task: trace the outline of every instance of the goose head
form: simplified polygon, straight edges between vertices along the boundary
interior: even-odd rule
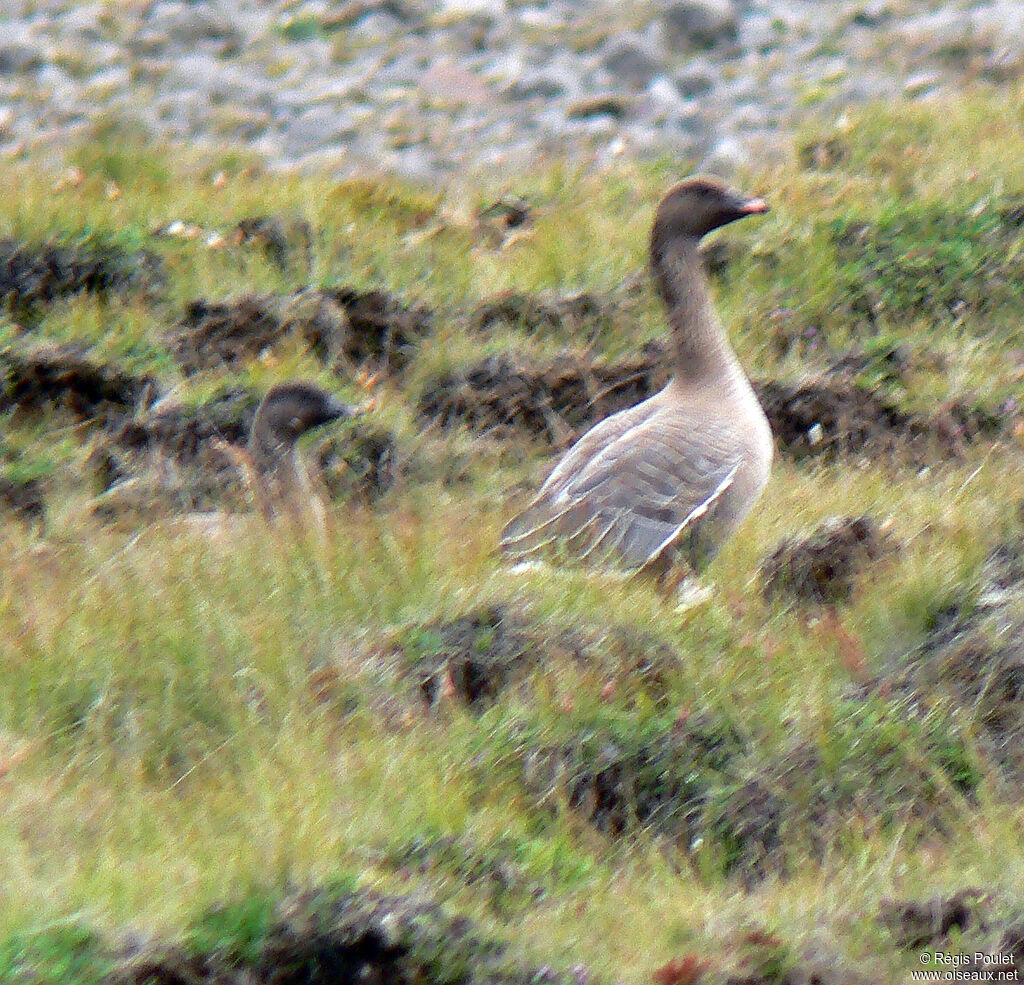
[[[283,453],[287,453],[304,434],[327,423],[356,416],[358,409],[344,403],[322,388],[312,383],[299,381],[276,384],[269,390],[257,409],[250,436],[249,448],[259,464],[274,467]]]
[[[711,178],[698,177],[685,180],[671,189],[662,200],[657,211],[652,234],[652,246],[656,247],[660,244],[679,238],[697,240],[713,230],[750,215],[765,213],[770,209],[763,199],[742,194]]]

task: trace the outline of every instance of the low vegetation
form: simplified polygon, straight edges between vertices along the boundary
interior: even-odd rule
[[[662,314],[644,273],[647,228],[660,193],[687,169],[681,161],[577,171],[566,164],[499,186],[413,188],[382,176],[343,181],[275,174],[233,158],[175,161],[156,148],[83,145],[66,171],[32,159],[7,162],[13,193],[0,202],[0,543],[0,981],[15,983],[471,982],[890,983],[921,967],[921,951],[1006,953],[1023,969],[1024,510],[1021,499],[1024,272],[1024,94],[897,110],[875,108],[799,137],[786,168],[741,178],[772,201],[771,215],[719,234],[706,251],[722,315],[770,414],[779,452],[766,498],[705,575],[711,591],[678,606],[645,584],[576,571],[509,572],[495,552],[501,524],[539,482],[547,460],[593,422],[663,385]],[[312,379],[365,411],[301,442],[324,509],[265,521],[231,449],[244,441],[261,393],[285,378]]]

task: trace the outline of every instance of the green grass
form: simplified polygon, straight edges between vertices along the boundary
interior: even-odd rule
[[[514,187],[535,209],[536,223],[502,251],[489,247],[472,216],[504,191],[486,182],[424,190],[379,177],[333,184],[321,176],[267,175],[240,159],[177,161],[149,147],[97,141],[72,153],[85,179],[77,185],[31,160],[9,163],[11,194],[0,203],[0,234],[30,241],[94,242],[158,254],[166,277],[154,296],[84,294],[2,316],[3,345],[75,341],[135,374],[152,373],[190,405],[238,384],[261,390],[277,379],[302,375],[358,395],[297,345],[233,374],[217,368],[183,380],[163,341],[189,301],[335,285],[382,288],[435,309],[435,332],[402,378],[380,383],[378,420],[426,464],[378,503],[334,503],[324,528],[268,527],[251,515],[214,540],[173,517],[127,530],[103,528],[90,514],[93,430],[64,416],[3,411],[2,475],[45,480],[51,520],[45,536],[9,521],[0,528],[0,981],[98,983],[110,966],[109,944],[130,928],[251,961],[288,886],[312,884],[428,893],[537,965],[587,965],[600,981],[644,982],[673,956],[726,956],[744,929],[762,928],[782,942],[765,960],[787,963],[821,947],[881,982],[915,966],[874,919],[882,897],[927,897],[979,884],[1019,901],[1024,816],[976,749],[973,728],[940,702],[916,716],[895,696],[855,700],[850,637],[870,674],[887,674],[922,644],[949,602],[972,597],[987,549],[1020,530],[1020,437],[1008,432],[925,469],[885,461],[777,462],[765,499],[708,572],[712,598],[680,613],[644,584],[548,573],[510,575],[494,554],[499,531],[517,501],[505,492],[540,473],[547,454],[525,442],[498,449],[467,434],[425,433],[414,407],[434,377],[500,351],[543,362],[566,348],[617,357],[662,334],[662,314],[649,290],[625,302],[622,284],[644,267],[647,229],[660,193],[679,176],[668,162],[595,173],[564,166],[523,176]],[[771,197],[772,214],[725,231],[734,255],[716,284],[721,314],[751,375],[792,380],[821,370],[856,344],[870,357],[858,380],[912,411],[933,412],[953,399],[994,411],[1021,395],[1020,312],[1024,306],[1024,229],[1005,216],[1024,196],[1024,96],[1018,93],[910,110],[865,109],[842,132],[805,134],[796,142],[836,137],[848,148],[834,168],[746,174],[743,186]],[[756,566],[784,535],[808,531],[827,515],[865,513],[888,521],[901,549],[866,572],[836,628],[812,609],[762,599]],[[450,700],[427,708],[407,671],[443,651],[439,625],[493,603],[525,616],[532,659],[492,706],[478,712]],[[496,292],[592,292],[618,311],[591,340],[534,336],[517,324],[480,339],[468,328],[470,312]],[[693,797],[704,821],[690,832],[678,818],[634,813],[620,837],[592,823],[571,791],[610,763],[628,764],[634,790],[655,800],[671,788]],[[750,884],[737,804],[753,782],[783,806],[778,836],[788,846],[784,876]],[[275,265],[258,247],[206,241],[267,210],[313,226],[313,264]],[[635,650],[657,645],[672,655],[654,679],[634,668]],[[565,768],[544,788],[524,765],[540,750]],[[697,722],[721,739],[702,753],[672,743]],[[466,481],[444,483],[438,462],[458,454],[468,461]],[[154,236],[175,219],[203,227],[195,240]],[[426,868],[401,859],[451,835]],[[506,862],[517,875],[506,889],[483,874]],[[402,672],[379,654],[398,641]]]

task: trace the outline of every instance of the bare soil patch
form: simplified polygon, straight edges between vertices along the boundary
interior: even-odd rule
[[[243,388],[232,388],[195,407],[172,402],[159,402],[144,412],[127,417],[109,429],[96,444],[91,459],[101,494],[120,484],[127,494],[101,504],[100,515],[113,517],[122,513],[156,508],[173,512],[244,506],[246,499],[245,481],[233,459],[222,450],[222,445],[245,445],[259,401],[258,395]]]
[[[621,687],[636,699],[663,705],[666,698],[669,672],[678,662],[678,654],[653,634],[625,626],[565,626],[532,617],[527,610],[511,604],[499,603],[478,608],[454,619],[415,625],[398,629],[374,653],[385,660],[399,676],[412,679],[424,700],[431,705],[453,698],[480,712],[491,705],[506,689],[520,683],[535,667],[564,665],[567,661],[595,673],[610,695]]]
[[[45,506],[44,487],[41,480],[33,478],[17,480],[0,476],[0,510],[11,513],[32,526],[41,526],[45,523]]]
[[[1004,424],[999,416],[961,403],[952,403],[937,409],[929,415],[904,411],[877,392],[860,387],[842,360],[834,369],[821,378],[792,383],[770,380],[756,381],[755,387],[780,449],[793,458],[822,457],[830,459],[880,454],[914,463],[956,457],[973,441],[997,436]]]
[[[378,369],[385,372],[400,372],[416,354],[420,343],[433,329],[434,312],[423,304],[408,304],[386,291],[374,290],[362,292],[349,287],[330,289],[328,293],[344,308],[348,321],[348,331],[341,348],[344,358],[355,364],[371,363]]]
[[[267,353],[286,339],[305,346],[326,364],[335,365],[339,371],[352,373],[364,363],[381,372],[399,372],[413,356],[420,341],[432,326],[432,313],[424,307],[410,307],[383,291],[359,292],[349,287],[328,291],[305,289],[290,295],[251,295],[228,301],[213,302],[201,299],[192,302],[175,328],[167,335],[166,344],[185,372],[190,374],[213,368],[237,369]]]
[[[660,344],[651,344],[636,357],[613,364],[583,356],[566,354],[544,368],[508,355],[495,355],[460,373],[447,376],[428,384],[418,405],[421,416],[446,428],[463,426],[503,439],[523,437],[557,448],[566,446],[596,421],[648,398],[667,382],[668,375],[662,364]]]
[[[924,949],[933,949],[964,956],[959,969],[973,975],[971,980],[994,982],[1007,980],[1006,975],[1024,971],[1024,922],[1021,918],[1021,902],[981,888],[969,888],[947,895],[938,895],[922,900],[882,900],[878,914],[879,922],[888,929],[897,948],[918,952]],[[979,954],[988,959],[976,960]]]
[[[912,438],[914,419],[876,394],[861,389],[850,376],[841,375],[792,383],[774,380],[757,381],[755,387],[779,447],[795,458],[814,456],[834,457],[863,454],[871,448],[892,449]]]
[[[209,913],[205,922],[215,936],[208,949],[179,943],[149,943],[131,948],[107,980],[109,985],[251,985],[254,981],[274,985],[366,985],[453,985],[457,982],[478,982],[484,985],[529,985],[536,982],[569,983],[570,975],[547,968],[530,968],[518,962],[502,942],[482,937],[468,918],[448,915],[440,906],[421,897],[382,895],[368,891],[310,890],[294,894],[248,928],[245,937],[218,939],[217,931],[240,922],[229,907]]]
[[[809,535],[785,537],[759,565],[765,599],[786,597],[805,602],[833,604],[849,601],[859,578],[874,564],[897,549],[894,541],[871,516],[830,518]]]
[[[31,320],[44,308],[58,300],[82,294],[92,294],[100,297],[137,292],[152,292],[162,287],[165,277],[160,258],[148,251],[131,251],[87,236],[62,242],[33,243],[10,238],[0,239],[0,306],[19,319]]]
[[[491,356],[476,365],[426,384],[418,411],[427,420],[446,428],[462,426],[503,439],[521,438],[562,449],[601,419],[649,398],[666,384],[669,376],[664,343],[649,342],[637,356],[611,363],[584,355],[566,354],[545,367],[508,355]],[[834,458],[880,454],[914,461],[953,457],[974,440],[997,436],[1004,424],[998,415],[961,404],[949,404],[928,416],[904,411],[879,393],[860,387],[848,367],[841,363],[823,377],[792,383],[774,379],[753,382],[780,450],[791,458],[816,457]]]
[[[47,343],[24,348],[10,347],[0,352],[0,368],[5,378],[0,397],[0,412],[14,408],[22,412],[69,412],[75,421],[105,424],[124,416],[157,392],[157,383],[153,377],[131,375],[115,365],[101,363],[92,358],[85,347],[73,344],[59,345]]]
[[[728,722],[708,714],[687,716],[633,733],[611,723],[590,725],[579,737],[557,745],[521,736],[523,783],[538,804],[564,806],[612,837],[631,836],[644,829],[666,838],[687,858],[705,858],[705,863],[752,886],[770,876],[785,877],[806,859],[822,860],[853,823],[867,833],[897,824],[913,835],[949,836],[963,811],[963,795],[954,785],[955,763],[946,763],[945,735],[901,734],[895,711],[877,706],[873,712],[889,718],[882,724],[854,711],[836,727],[835,749],[800,740],[775,755],[764,756]]]
[[[615,312],[615,306],[589,291],[570,295],[546,294],[526,294],[510,291],[486,299],[480,303],[470,316],[470,325],[475,331],[486,332],[498,327],[518,328],[531,333],[546,334],[556,333],[579,340],[595,337],[610,324]]]
[[[909,655],[901,666],[875,683],[875,688],[901,696],[913,713],[923,718],[943,706],[947,715],[973,725],[974,739],[983,757],[994,767],[1012,795],[1017,796],[1024,787],[1024,571],[1024,541],[1014,540],[995,547],[986,558],[977,584],[964,586],[958,598],[936,617],[934,627],[919,650]]]
[[[985,929],[991,898],[982,890],[969,888],[947,897],[936,896],[926,900],[882,900],[879,911],[879,920],[892,934],[897,947],[910,950],[945,945],[954,929],[959,935],[971,930]]]
[[[405,479],[414,465],[409,458],[401,453],[394,434],[386,429],[368,422],[357,423],[342,434],[321,443],[317,457],[319,470],[331,498],[335,500],[357,499],[366,502],[376,501]]]
[[[983,961],[971,961],[962,966],[964,970],[988,976],[977,980],[994,982],[1010,980],[1006,976],[1010,971],[1015,972],[1018,979],[1024,970],[1024,920],[1018,919],[1004,927],[996,938],[988,942],[981,954],[1006,956],[1010,961],[998,965],[988,964]]]
[[[344,312],[329,296],[317,291],[303,291],[291,296],[251,295],[229,301],[213,302],[202,299],[191,302],[182,318],[166,339],[167,346],[184,371],[190,374],[213,368],[240,369],[286,340],[303,344],[325,361],[337,350],[346,327]]]

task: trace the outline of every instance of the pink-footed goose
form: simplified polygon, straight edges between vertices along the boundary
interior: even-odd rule
[[[283,515],[300,518],[308,512],[314,520],[322,525],[324,518],[324,507],[317,490],[317,482],[301,459],[297,443],[303,435],[333,421],[350,418],[360,413],[360,408],[347,405],[316,384],[303,381],[291,381],[273,385],[260,402],[254,416],[247,445],[243,446],[215,439],[212,446],[237,469],[252,500],[267,520]],[[195,527],[216,529],[223,526],[227,517],[217,511],[189,514],[189,522]]]
[[[289,381],[272,386],[258,406],[251,428],[246,457],[257,501],[264,516],[273,517],[282,504],[297,505],[304,501],[317,503],[313,480],[298,454],[297,441],[306,433],[336,420],[355,417],[360,409],[346,404],[317,385],[303,381]]]
[[[672,188],[659,205],[650,238],[650,260],[656,283],[667,310],[673,354],[673,376],[666,387],[648,400],[604,420],[579,439],[560,461],[527,508],[507,525],[502,536],[502,551],[518,560],[535,559],[557,544],[578,560],[666,578],[680,555],[694,571],[711,559],[754,505],[768,480],[773,446],[769,423],[728,341],[712,305],[699,250],[699,240],[713,229],[769,209],[761,199],[743,196],[708,178],[691,178]]]
[[[209,446],[236,469],[254,506],[268,519],[284,514],[298,517],[309,511],[318,521],[323,512],[315,479],[311,477],[296,444],[303,435],[330,422],[358,415],[363,408],[348,406],[318,385],[303,381],[290,381],[272,386],[256,409],[247,445],[234,444],[219,438],[211,438]],[[111,518],[123,512],[137,521],[140,516],[165,517],[167,512],[158,505],[187,491],[178,463],[155,450],[148,470],[113,486],[94,500],[98,512]],[[218,536],[236,525],[241,517],[218,510],[187,513],[176,518],[188,528]],[[181,406],[168,399],[152,408],[151,422],[161,431],[160,416],[165,413],[173,415]]]

